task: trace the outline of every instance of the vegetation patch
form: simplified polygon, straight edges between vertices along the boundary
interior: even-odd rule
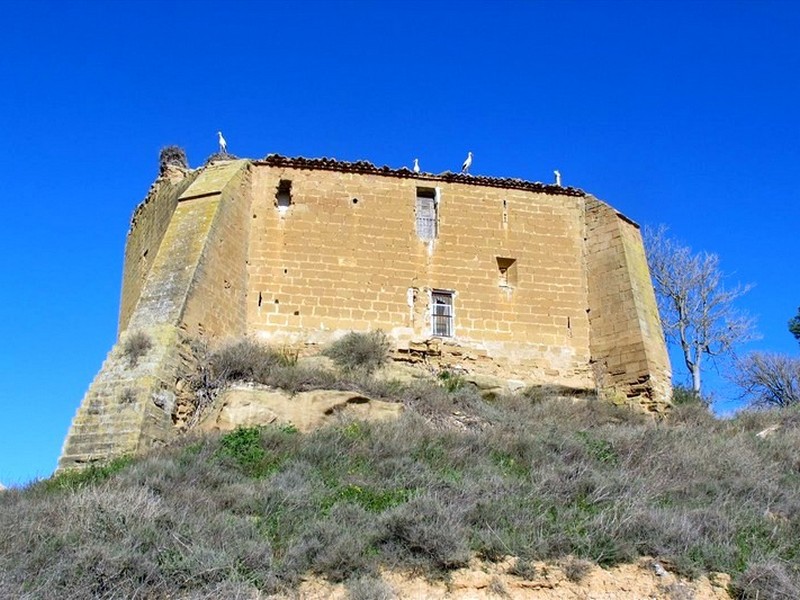
[[[124,456],[112,460],[108,462],[93,464],[79,470],[66,470],[55,475],[34,485],[43,487],[46,491],[63,490],[77,490],[85,486],[98,484],[127,467],[133,462],[133,458],[129,456]]]
[[[131,368],[135,367],[138,363],[140,359],[144,357],[152,347],[152,342],[149,336],[143,332],[139,331],[130,333],[127,337],[123,345],[123,354],[128,360]]]
[[[791,409],[745,413],[722,422],[712,419],[700,404],[675,407],[676,421],[658,423],[595,401],[562,401],[506,395],[486,404],[468,387],[451,393],[436,383],[403,387],[398,398],[410,407],[396,422],[345,422],[304,435],[288,427],[243,428],[220,435],[193,438],[135,461],[124,459],[0,494],[0,597],[246,597],[279,593],[290,595],[309,572],[345,584],[352,594],[390,593],[374,575],[384,566],[444,577],[476,555],[494,561],[510,555],[519,557],[514,573],[534,578],[533,561],[560,561],[568,577],[579,580],[592,565],[612,565],[650,555],[673,572],[690,576],[716,571],[731,573],[737,599],[800,598],[800,423]],[[456,411],[476,426],[446,420]],[[766,438],[755,435],[774,423],[781,426]]]
[[[370,374],[385,364],[389,358],[390,343],[385,333],[379,329],[368,333],[350,332],[340,339],[332,343],[323,353],[334,361],[337,366],[345,371],[362,371]]]

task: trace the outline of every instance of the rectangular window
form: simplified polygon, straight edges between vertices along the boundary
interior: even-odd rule
[[[453,299],[454,293],[450,291],[434,290],[431,295],[432,305],[431,316],[432,314],[432,332],[433,336],[448,337],[454,336],[453,311]]]
[[[431,241],[437,237],[438,221],[438,201],[436,189],[428,188],[417,188],[416,209],[416,231],[420,240],[427,241]]]
[[[285,211],[291,204],[291,190],[292,184],[291,180],[280,180],[276,196],[276,202],[275,204],[281,212]]]

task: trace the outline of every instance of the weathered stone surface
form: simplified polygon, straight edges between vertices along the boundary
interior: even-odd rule
[[[206,333],[235,335],[244,333],[244,309],[239,300],[244,292],[244,258],[247,240],[236,234],[243,202],[236,202],[246,170],[245,161],[210,167],[201,172],[188,175],[184,183],[162,180],[134,216],[127,246],[141,253],[135,260],[127,250],[119,338],[83,399],[64,444],[58,468],[68,469],[126,454],[136,453],[171,441],[176,434],[173,423],[177,382],[192,368],[187,339]],[[146,335],[152,345],[140,360],[133,362],[125,351],[126,340],[135,333]],[[235,283],[227,286],[220,281],[223,277]]]
[[[260,426],[275,423],[295,426],[300,432],[307,432],[323,426],[343,416],[350,416],[361,419],[376,421],[396,418],[403,410],[402,404],[375,400],[354,392],[318,390],[291,395],[283,391],[249,386],[236,386],[224,391],[217,400],[214,407],[200,425],[200,429],[226,431],[242,426]]]
[[[728,574],[716,573],[710,577],[702,576],[690,582],[666,571],[658,575],[651,559],[643,558],[633,564],[625,564],[606,569],[594,567],[578,582],[569,581],[560,563],[533,562],[532,567],[533,575],[528,579],[512,574],[516,559],[511,557],[497,563],[487,563],[476,560],[470,562],[469,566],[453,572],[447,582],[430,581],[415,575],[390,571],[382,571],[379,576],[394,592],[397,600],[479,600],[504,597],[516,600],[674,600],[678,598],[697,600],[731,600],[727,590],[730,580]],[[311,599],[344,600],[349,597],[344,584],[333,584],[317,578],[311,578],[303,583],[298,593],[299,597]]]

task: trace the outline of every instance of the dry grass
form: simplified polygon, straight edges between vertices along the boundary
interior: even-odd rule
[[[352,598],[391,593],[375,576],[381,566],[420,570],[435,578],[461,566],[474,554],[490,559],[516,554],[519,574],[526,574],[531,560],[575,558],[571,563],[610,565],[650,555],[688,576],[716,570],[733,574],[736,598],[800,598],[800,422],[787,412],[748,414],[723,422],[683,406],[674,423],[658,423],[596,401],[556,401],[515,396],[484,403],[469,387],[449,392],[440,385],[400,388],[397,398],[413,408],[395,423],[346,422],[303,436],[289,427],[238,430],[220,437],[200,437],[107,470],[98,468],[88,475],[66,475],[0,495],[0,598],[245,597],[293,589],[309,571],[346,584]],[[469,417],[473,426],[445,427],[455,412]],[[754,434],[775,421],[784,425],[764,440]]]
[[[152,342],[149,336],[143,332],[132,332],[126,339],[123,345],[123,353],[128,360],[131,368],[135,367],[138,363],[140,359],[144,357],[149,351],[152,346]]]
[[[390,343],[384,332],[379,329],[368,333],[350,332],[340,339],[334,342],[324,351],[325,355],[332,359],[337,366],[344,371],[362,371],[368,373],[372,373],[386,363],[389,357]]]

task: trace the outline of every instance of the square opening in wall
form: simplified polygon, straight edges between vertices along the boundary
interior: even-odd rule
[[[502,287],[509,288],[516,287],[517,283],[517,260],[514,258],[496,257],[499,279],[499,286]]]

